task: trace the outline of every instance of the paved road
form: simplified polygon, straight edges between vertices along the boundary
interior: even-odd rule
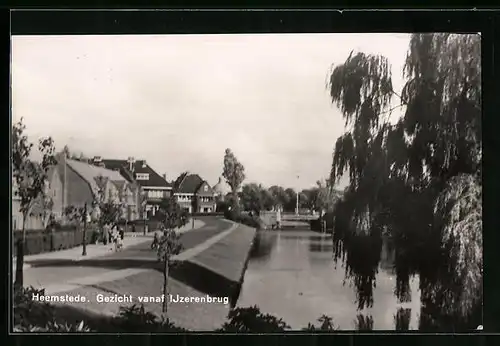
[[[24,276],[25,286],[44,287],[55,284],[62,283],[83,277],[103,274],[121,269],[142,267],[146,263],[156,259],[156,252],[150,249],[150,240],[145,242],[128,248],[116,253],[111,253],[104,256],[76,262],[71,260],[54,259],[48,260],[38,260],[30,263],[32,267],[24,271]],[[214,217],[199,217],[206,224],[202,227],[182,234],[181,241],[185,250],[189,249],[204,242],[208,239],[230,228],[232,224],[222,219]]]

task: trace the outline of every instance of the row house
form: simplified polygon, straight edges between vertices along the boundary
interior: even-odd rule
[[[26,220],[25,229],[44,229],[48,222],[51,213],[56,219],[61,219],[63,214],[63,192],[62,179],[56,166],[49,168],[47,174],[47,179],[44,193],[44,197],[40,196],[33,204],[29,214]],[[17,192],[17,186],[16,181],[12,178],[12,228],[14,231],[22,229],[23,223],[23,216],[21,212],[21,199]]]
[[[196,212],[201,213],[207,213],[214,212],[216,208],[216,203],[214,190],[210,186],[210,185],[197,174],[187,174],[182,180],[174,193],[177,203],[185,210],[190,213]]]
[[[145,204],[139,217],[144,218],[149,218],[155,215],[159,208],[159,204],[163,198],[168,198],[172,196],[172,184],[167,181],[165,173],[162,176],[155,171],[151,166],[147,164],[146,160],[136,160],[132,157],[130,157],[126,160],[112,159],[106,159],[102,160],[102,166],[111,170],[119,172],[128,182],[137,184],[140,188],[140,192],[143,196],[139,199],[143,199]]]
[[[58,155],[58,169],[62,182],[63,189],[62,202],[64,208],[68,206],[80,207],[92,205],[96,201],[119,203],[123,205],[123,217],[129,221],[134,220],[138,217],[139,211],[138,191],[139,187],[134,183],[127,181],[119,172],[105,168],[92,162],[77,161],[68,159],[64,154]]]

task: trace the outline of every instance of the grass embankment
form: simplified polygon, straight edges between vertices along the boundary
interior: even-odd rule
[[[168,315],[171,321],[180,327],[192,330],[213,330],[220,327],[226,320],[231,307],[235,304],[238,297],[242,279],[256,230],[245,225],[239,225],[236,229],[219,241],[192,258],[176,265],[170,270],[169,285],[169,293],[174,296],[193,297],[206,297],[206,295],[217,297],[229,297],[231,304],[225,305],[221,303],[200,303],[192,302],[170,303]],[[110,316],[118,313],[120,308],[135,303],[140,303],[138,297],[146,296],[161,297],[163,278],[161,264],[157,267],[122,279],[79,288],[67,293],[73,295],[81,295],[87,297],[88,303],[72,303],[72,307],[81,308],[96,313]],[[183,235],[183,243],[186,248],[195,246],[230,227],[229,223],[227,228],[217,230],[207,229],[194,230]],[[132,295],[134,301],[122,303],[99,303],[96,298],[99,294],[110,296]],[[143,302],[146,310],[158,315],[161,315],[161,303],[155,302]],[[70,317],[66,316],[68,322],[76,322],[82,320],[81,316]]]

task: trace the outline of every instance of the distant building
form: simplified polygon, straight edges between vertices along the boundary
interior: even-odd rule
[[[214,196],[217,198],[225,198],[231,191],[230,187],[228,185],[223,179],[222,177],[219,177],[218,183],[213,186]]]
[[[159,208],[159,202],[164,198],[169,198],[172,194],[172,184],[166,180],[166,175],[161,176],[144,160],[136,160],[130,156],[127,160],[105,159],[99,162],[102,166],[120,173],[127,181],[135,183],[139,186],[141,191],[146,197],[146,214],[139,217],[148,218],[154,215]]]
[[[214,190],[210,186],[210,185],[197,174],[187,174],[180,183],[178,188],[174,193],[176,200],[181,207],[190,213],[194,212],[205,213],[214,212],[216,207],[215,196]]]

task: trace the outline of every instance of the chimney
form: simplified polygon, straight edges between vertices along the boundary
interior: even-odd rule
[[[142,160],[142,168],[146,168],[147,166],[146,160]]]
[[[218,184],[221,184],[222,182],[222,177],[219,177],[218,182]]]
[[[166,181],[166,174],[164,174],[166,173],[162,174],[163,179]]]
[[[134,172],[134,167],[135,161],[134,157],[128,157],[127,161],[129,170],[130,172]]]

